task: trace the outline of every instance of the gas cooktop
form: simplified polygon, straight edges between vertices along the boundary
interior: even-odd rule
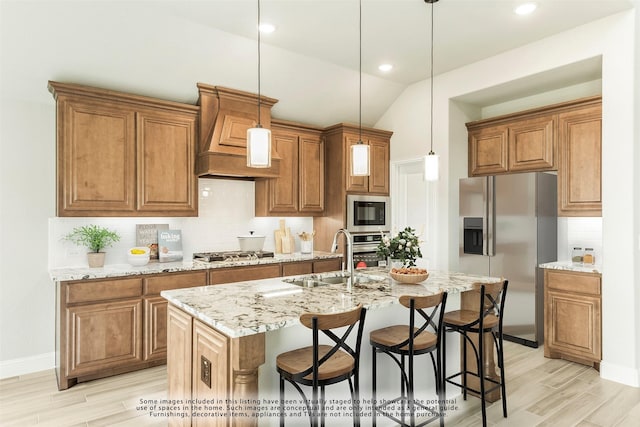
[[[219,252],[202,252],[193,254],[193,259],[199,261],[207,262],[222,261],[254,260],[265,258],[274,257],[274,253],[267,251],[223,251]]]

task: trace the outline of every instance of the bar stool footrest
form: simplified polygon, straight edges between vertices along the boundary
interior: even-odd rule
[[[404,410],[404,402],[406,402],[408,411],[409,398],[400,396],[391,400],[387,400],[383,403],[379,405],[374,404],[373,410],[397,423],[403,427],[409,427],[409,424],[404,423],[399,419],[392,415],[384,411],[388,405],[400,402]],[[420,427],[440,418],[440,412],[439,408],[435,408],[424,405],[418,402],[414,402],[415,405],[423,409],[435,414],[419,424],[416,424],[412,427]],[[409,416],[408,413],[405,415]]]

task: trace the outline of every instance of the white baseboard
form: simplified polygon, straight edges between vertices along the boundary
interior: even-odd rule
[[[640,387],[640,370],[602,361],[600,365],[600,376],[601,378],[613,381],[634,387]]]
[[[52,369],[55,367],[55,352],[51,352],[38,355],[4,361],[0,361],[0,379],[2,379],[30,373]]]

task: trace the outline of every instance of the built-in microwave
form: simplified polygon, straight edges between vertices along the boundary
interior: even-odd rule
[[[386,196],[358,195],[347,195],[347,222],[346,227],[348,231],[357,233],[364,232],[370,233],[383,231],[386,232],[390,231],[391,224],[390,211],[390,198]]]

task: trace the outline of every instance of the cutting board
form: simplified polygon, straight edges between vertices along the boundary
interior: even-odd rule
[[[294,238],[290,231],[290,228],[286,227],[286,222],[283,218],[279,222],[279,229],[274,231],[275,249],[275,253],[284,253],[286,254],[294,252],[295,245]]]

